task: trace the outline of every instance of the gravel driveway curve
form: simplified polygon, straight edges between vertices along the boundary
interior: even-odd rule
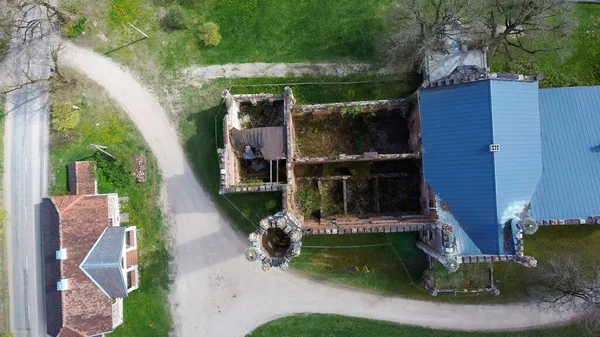
[[[175,129],[157,99],[124,68],[103,56],[67,43],[62,56],[62,64],[78,69],[107,90],[112,98],[122,106],[139,129],[157,158],[163,177],[163,199],[173,222],[172,235],[175,242],[175,273],[171,296],[177,336],[189,337],[202,336],[225,337],[240,337],[268,321],[295,313],[309,312],[318,313],[331,313],[376,319],[443,329],[478,330],[520,329],[553,324],[571,319],[569,315],[540,311],[536,308],[522,305],[455,305],[380,296],[325,285],[278,270],[262,271],[258,263],[247,263],[242,254],[248,244],[244,236],[236,232],[223,216],[195,178],[185,156]]]

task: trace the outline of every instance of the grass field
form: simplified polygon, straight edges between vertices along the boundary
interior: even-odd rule
[[[51,190],[53,195],[67,194],[67,163],[77,160],[99,160],[99,153],[89,147],[89,143],[105,145],[118,159],[127,154],[145,154],[148,160],[147,183],[136,183],[131,175],[118,162],[106,161],[102,166],[99,161],[96,174],[99,193],[117,192],[121,196],[129,196],[129,201],[122,211],[130,214],[130,225],[136,226],[139,232],[138,246],[140,257],[140,288],[129,295],[124,304],[124,319],[126,323],[114,331],[110,336],[166,336],[172,328],[172,321],[168,299],[170,280],[170,272],[169,268],[170,256],[167,249],[167,231],[164,225],[158,202],[161,180],[156,160],[133,124],[102,89],[81,75],[68,70],[67,75],[73,82],[66,84],[54,84],[51,96],[52,103],[68,102],[81,107],[80,120],[76,128],[65,133],[52,132],[50,156],[53,182]]]
[[[574,325],[549,329],[512,332],[473,332],[438,330],[406,325],[401,325],[389,322],[335,315],[307,314],[302,314],[286,317],[269,322],[250,333],[247,337],[383,337],[505,337],[558,337],[580,335],[584,334],[584,329]]]
[[[377,42],[385,27],[385,13],[395,1],[392,0],[358,1],[336,1],[302,0],[293,2],[272,0],[179,1],[184,12],[186,27],[180,30],[173,30],[162,27],[161,22],[166,10],[174,5],[174,1],[158,0],[153,1],[131,0],[100,0],[92,4],[71,0],[77,3],[78,12],[90,19],[89,34],[80,38],[96,45],[101,51],[107,51],[134,40],[137,35],[127,24],[132,23],[150,35],[150,39],[131,49],[133,53],[147,49],[159,46],[160,61],[167,69],[196,64],[212,64],[260,62],[343,61],[347,60],[369,62],[375,59]],[[197,27],[208,21],[219,24],[222,41],[217,47],[204,47],[197,38]],[[118,52],[126,54],[131,52],[126,50]]]
[[[416,247],[417,233],[395,233],[387,234],[356,234],[340,236],[307,236],[303,238],[303,245],[302,254],[291,262],[292,271],[301,273],[319,281],[325,281],[363,289],[368,291],[393,295],[402,294],[408,296],[425,296],[426,294],[420,283],[424,265],[423,257]],[[342,248],[345,246],[367,246],[362,248]]]

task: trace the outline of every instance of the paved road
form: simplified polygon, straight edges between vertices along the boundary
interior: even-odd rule
[[[7,233],[8,249],[10,253],[10,296],[11,328],[17,336],[46,336],[45,315],[42,283],[39,208],[42,197],[47,196],[46,179],[47,174],[48,126],[48,95],[47,84],[39,83],[11,93],[7,98],[7,109],[5,145],[5,202],[9,215],[9,224]]]
[[[341,289],[317,283],[279,270],[261,271],[260,265],[246,262],[242,254],[248,243],[221,215],[214,204],[198,183],[185,157],[176,132],[156,98],[122,67],[104,57],[86,49],[68,45],[62,56],[63,63],[79,70],[106,89],[112,98],[122,106],[140,130],[157,158],[163,175],[163,198],[172,222],[172,232],[175,243],[175,260],[176,274],[171,296],[174,309],[177,336],[190,337],[201,336],[224,337],[238,337],[244,335],[263,323],[289,314],[305,312],[330,313],[387,320],[401,323],[448,329],[472,330],[520,329],[552,324],[570,319],[570,315],[539,311],[537,308],[520,305],[482,306],[445,304],[386,297]]]
[[[50,45],[55,39],[51,38],[50,27],[43,23],[40,28],[28,32],[28,44],[23,44],[24,31],[17,31],[9,54],[0,68],[0,77],[3,86],[21,85],[33,80],[38,82],[21,87],[7,94],[5,127],[4,178],[4,202],[9,216],[6,233],[8,262],[11,329],[17,337],[31,337],[46,336],[46,328],[42,276],[40,225],[40,206],[42,198],[47,196],[48,124],[49,107],[48,82],[36,80],[49,78],[51,68]],[[38,7],[26,12],[28,19],[38,19],[44,17],[44,13]]]

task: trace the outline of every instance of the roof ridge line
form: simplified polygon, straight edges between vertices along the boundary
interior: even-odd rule
[[[498,207],[498,186],[496,164],[496,158],[495,153],[491,153],[492,160],[493,178],[494,202],[494,217],[497,222],[499,212]],[[489,86],[489,93],[490,97],[489,102],[490,115],[491,123],[490,123],[492,135],[492,140],[491,144],[496,144],[496,136],[494,124],[494,114],[493,103],[492,86],[492,82],[490,79]],[[500,232],[501,228],[498,228],[494,233],[496,238],[498,254],[502,251],[501,246],[504,243],[500,241]]]

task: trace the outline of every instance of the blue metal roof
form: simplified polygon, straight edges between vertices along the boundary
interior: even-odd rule
[[[422,127],[424,178],[438,195],[446,202],[454,217],[483,254],[497,254],[504,251],[502,228],[507,216],[511,217],[522,210],[529,201],[541,174],[541,159],[540,130],[537,82],[510,81],[490,79],[454,85],[420,90],[420,106]],[[500,144],[500,152],[491,153],[488,146],[494,143]]]
[[[600,87],[574,87],[570,88],[543,89],[539,91],[542,134],[543,172],[531,202],[530,216],[538,220],[565,219],[574,219],[600,215]]]
[[[542,172],[542,152],[539,104],[539,91],[537,82],[532,82],[497,80],[491,80],[492,102],[492,111],[494,130],[494,143],[500,144],[501,150],[494,154],[496,185],[496,201],[499,224],[503,225],[506,221],[518,215],[529,203],[534,193]]]
[[[456,254],[461,255],[477,255],[482,254],[480,249],[476,246],[469,236],[464,230],[460,224],[455,218],[451,210],[447,209],[443,204],[441,198],[436,194],[436,206],[439,220],[448,223],[452,224],[454,228],[454,235],[456,242]]]

